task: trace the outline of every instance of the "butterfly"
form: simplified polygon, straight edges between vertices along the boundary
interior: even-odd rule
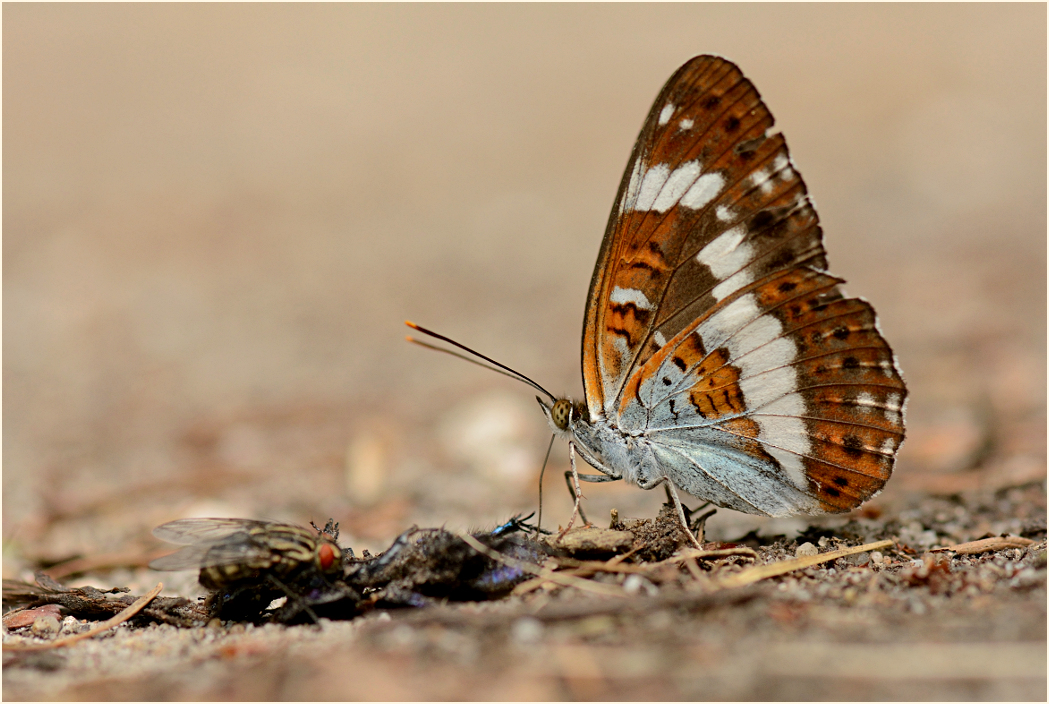
[[[583,401],[550,397],[538,400],[552,428],[569,440],[574,475],[585,481],[624,480],[647,490],[665,484],[684,526],[688,527],[677,489],[722,507],[767,517],[847,512],[878,493],[889,478],[904,435],[905,382],[870,304],[841,291],[843,280],[829,274],[817,215],[768,108],[737,66],[721,57],[705,55],[692,58],[673,74],[656,98],[635,144],[615,200],[590,284],[582,336]],[[599,475],[577,475],[573,459],[576,451]]]

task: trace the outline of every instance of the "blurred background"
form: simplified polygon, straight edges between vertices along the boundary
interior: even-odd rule
[[[661,85],[681,63],[699,53],[717,53],[737,62],[768,103],[819,208],[832,271],[875,305],[910,385],[909,432],[894,478],[867,511],[875,514],[923,495],[1041,480],[1046,468],[1046,6],[1038,5],[80,5],[8,4],[3,7],[3,528],[5,577],[32,563],[154,551],[150,527],[182,516],[211,515],[342,522],[344,545],[379,549],[408,526],[485,527],[536,507],[538,472],[550,433],[529,388],[469,364],[404,343],[405,318],[441,331],[531,376],[553,391],[580,396],[579,350],[584,301],[608,213],[637,131]],[[654,516],[664,495],[614,484],[586,487],[589,515],[602,524],[613,506],[626,516]],[[566,522],[571,506],[560,475],[567,466],[567,446],[557,443],[547,472],[544,523]],[[713,538],[731,539],[766,523],[722,510],[707,528]]]

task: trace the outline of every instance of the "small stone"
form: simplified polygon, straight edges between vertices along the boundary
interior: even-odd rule
[[[638,574],[631,574],[623,581],[623,590],[629,594],[636,596],[643,588],[648,596],[654,596],[658,595],[658,588],[645,578]]]
[[[818,550],[816,546],[809,542],[805,542],[797,547],[795,554],[796,557],[808,557],[818,555]]]
[[[872,551],[870,554],[870,558],[873,563],[880,565],[885,561],[884,555],[879,551]]]
[[[819,547],[827,547],[829,544],[829,540],[826,536],[822,536],[818,539],[818,543]]]
[[[65,617],[61,622],[61,631],[64,633],[75,634],[80,632],[80,621],[75,617],[70,615]]]
[[[541,640],[544,630],[542,622],[530,617],[523,617],[516,620],[511,627],[511,636],[514,642],[525,645],[535,644]]]
[[[32,633],[36,636],[44,638],[52,638],[60,631],[60,624],[57,618],[51,615],[45,615],[35,619],[31,628]]]
[[[849,556],[844,559],[844,563],[847,565],[856,566],[866,566],[871,560],[869,553],[858,553],[853,555]]]

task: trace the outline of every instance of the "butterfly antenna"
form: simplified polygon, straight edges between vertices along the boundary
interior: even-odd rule
[[[411,336],[406,336],[406,340],[412,343],[425,348],[447,354],[475,365],[487,370],[503,375],[518,381],[522,381],[521,377],[509,373],[501,369],[483,363],[466,355],[438,346],[419,340]]]
[[[424,334],[452,345],[468,353],[487,362],[494,366],[488,366],[459,353],[421,341],[410,336],[405,337],[410,342],[437,351],[446,353],[490,370],[511,377],[526,384],[546,395],[552,402],[557,398],[536,382],[523,374],[447,337],[422,327],[410,321],[404,321],[407,326]]]

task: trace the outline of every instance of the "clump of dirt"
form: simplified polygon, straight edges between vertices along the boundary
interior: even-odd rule
[[[613,528],[632,533],[634,537],[632,552],[637,561],[652,562],[659,562],[667,559],[681,548],[692,544],[685,532],[673,507],[664,503],[655,519],[615,519]]]

